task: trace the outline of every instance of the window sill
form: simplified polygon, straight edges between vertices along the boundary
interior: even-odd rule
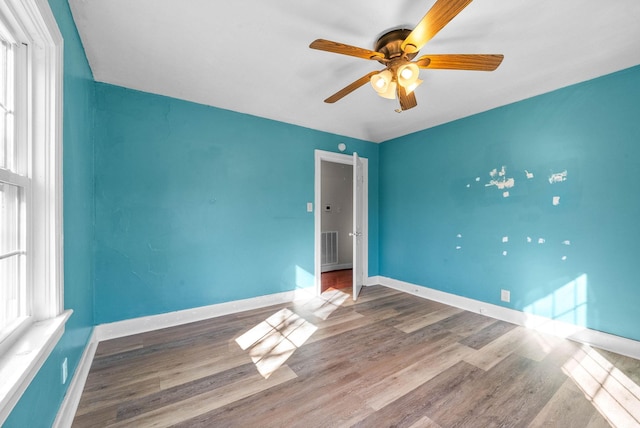
[[[73,310],[68,310],[54,318],[37,322],[30,326],[22,336],[6,353],[0,357],[0,425],[4,422],[32,380],[38,372],[63,334],[65,324]]]

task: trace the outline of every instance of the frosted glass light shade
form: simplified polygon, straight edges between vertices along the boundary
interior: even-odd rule
[[[419,79],[418,78],[415,82],[405,87],[406,93],[408,94],[412,92],[422,83],[423,83],[423,80]]]
[[[380,96],[386,98],[391,99],[395,99],[396,97],[397,82],[393,81],[389,84],[387,91],[383,93],[379,93]]]
[[[394,81],[392,72],[387,69],[371,77],[370,82],[375,91],[382,97],[390,99],[395,99],[396,93],[397,83]]]
[[[397,79],[399,84],[404,87],[408,89],[408,87],[417,81],[419,77],[419,67],[414,63],[408,63],[399,67],[397,71]]]
[[[390,86],[393,82],[393,77],[392,73],[388,70],[384,70],[379,73],[374,75],[370,78],[370,82],[375,91],[379,94],[383,94],[387,92]]]

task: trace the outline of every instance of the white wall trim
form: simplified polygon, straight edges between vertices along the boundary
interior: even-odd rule
[[[285,292],[217,304],[178,311],[103,324],[96,326],[95,331],[98,342],[102,341],[146,332],[180,325],[235,313],[285,303],[312,298],[315,294],[314,286]]]
[[[75,416],[90,369],[98,344],[95,329],[94,329],[85,348],[59,410],[55,420],[53,424],[53,428],[62,428],[71,427],[73,420]]]
[[[531,314],[444,292],[426,287],[381,276],[369,278],[378,284],[427,299],[432,300],[472,312],[479,313],[494,318],[530,328],[549,334],[573,340],[637,359],[640,359],[640,342],[630,339],[582,327],[536,315]]]

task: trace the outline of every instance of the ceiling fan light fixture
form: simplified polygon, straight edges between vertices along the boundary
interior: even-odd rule
[[[412,62],[422,48],[428,42],[467,6],[473,1],[471,0],[432,0],[433,4],[415,28],[411,29],[397,27],[378,37],[373,50],[366,49],[318,38],[310,44],[309,48],[370,60],[374,60],[384,65],[386,69],[382,71],[371,71],[345,87],[326,99],[325,103],[334,103],[369,82],[380,97],[399,100],[401,112],[416,107],[417,103],[414,91],[423,82],[419,78],[420,69],[434,69],[494,71],[500,64],[505,56],[496,54],[447,54],[425,55]]]
[[[393,81],[389,84],[387,91],[383,93],[379,93],[380,96],[384,98],[391,99],[396,99],[397,82]]]
[[[417,64],[410,62],[399,67],[397,71],[397,78],[399,84],[407,89],[418,80],[419,76],[419,68]]]
[[[392,73],[388,70],[383,70],[383,71],[374,75],[370,78],[370,82],[375,91],[379,94],[383,94],[388,92],[389,88],[393,82],[393,77]]]
[[[403,79],[411,79],[413,76],[413,71],[408,67],[404,67],[401,72],[401,75]]]

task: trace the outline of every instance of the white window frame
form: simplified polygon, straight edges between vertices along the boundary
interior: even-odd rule
[[[31,264],[27,268],[31,283],[27,290],[28,319],[7,338],[0,343],[0,426],[4,422],[63,334],[65,322],[71,314],[70,310],[64,311],[63,256],[62,141],[63,81],[63,39],[47,0],[3,0],[0,4],[0,13],[4,22],[8,23],[13,34],[19,36],[21,42],[28,44],[30,57],[28,97],[30,101],[27,130],[30,140],[30,193],[29,197],[27,249]]]

